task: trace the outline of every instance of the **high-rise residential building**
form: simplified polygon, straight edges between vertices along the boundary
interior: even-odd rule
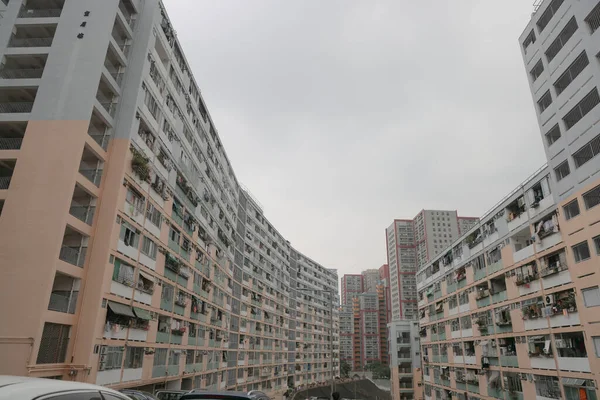
[[[359,274],[347,274],[342,277],[342,302],[347,301],[340,309],[340,351],[342,359],[348,362],[354,370],[363,370],[366,365],[377,362],[387,364],[388,360],[387,337],[387,326],[389,310],[389,287],[384,280],[380,280],[380,273],[386,274],[385,265],[379,269],[368,269]]]
[[[390,284],[390,280],[389,267],[386,263],[379,268],[379,272],[381,289],[384,293],[385,300],[386,324],[392,320],[391,313],[391,303]]]
[[[341,280],[341,305],[353,305],[353,299],[364,291],[363,280],[362,274],[345,274]]]
[[[459,398],[550,399],[593,399],[598,397],[600,373],[600,332],[596,310],[600,303],[600,278],[598,271],[600,248],[600,190],[597,122],[600,117],[600,98],[598,91],[600,72],[597,57],[599,44],[600,4],[598,0],[548,0],[536,3],[536,10],[519,40],[539,123],[548,163],[519,186],[482,217],[480,224],[467,232],[421,269],[418,276],[421,348],[424,364],[424,393],[426,399],[444,399],[455,393]]]
[[[325,381],[338,373],[338,272],[322,266],[294,249],[265,217],[259,204],[240,186],[166,12],[160,0],[13,0],[0,2],[0,57],[0,260],[0,298],[5,306],[0,331],[0,373],[84,381],[117,387],[239,389],[281,393],[289,386]]]
[[[421,363],[421,359],[419,355],[419,328],[418,321],[402,320],[395,320],[388,323],[388,342],[390,358],[390,377],[392,399],[404,400],[423,399],[423,394]]]
[[[418,268],[422,266],[448,246],[459,235],[460,230],[472,225],[478,218],[458,217],[457,211],[437,210],[422,210],[413,220],[397,219],[386,230],[387,258],[389,268],[391,300],[392,319],[415,319],[417,308],[415,274]]]
[[[368,269],[363,271],[362,272],[363,292],[373,293],[377,291],[377,286],[380,282],[379,275],[379,269]]]

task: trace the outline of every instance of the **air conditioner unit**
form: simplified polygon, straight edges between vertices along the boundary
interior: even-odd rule
[[[106,362],[100,362],[99,365],[98,371],[104,371],[106,367]]]
[[[102,355],[106,355],[107,353],[107,346],[101,346],[100,350],[100,354]]]
[[[555,298],[553,294],[550,294],[545,296],[545,305],[548,306],[553,305],[555,302]]]

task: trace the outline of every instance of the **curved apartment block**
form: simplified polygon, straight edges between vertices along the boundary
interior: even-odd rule
[[[0,231],[0,298],[3,304],[0,331],[0,373],[85,381],[114,387],[261,390],[272,394],[281,393],[289,386],[324,381],[339,373],[338,272],[325,268],[294,249],[270,223],[248,191],[240,187],[162,3],[158,0],[1,0],[0,5]]]

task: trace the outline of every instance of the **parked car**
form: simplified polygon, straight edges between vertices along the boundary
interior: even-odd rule
[[[248,392],[248,395],[252,396],[253,399],[258,400],[270,400],[270,399],[264,392],[256,390],[251,390],[253,391]]]
[[[255,400],[255,398],[245,392],[226,391],[216,392],[195,389],[191,392],[183,395],[179,400]]]
[[[100,386],[85,383],[39,378],[35,378],[16,376],[0,376],[0,400],[31,400],[35,399],[54,400],[130,400],[127,396],[117,391]]]
[[[158,400],[155,396],[150,393],[142,391],[129,389],[124,389],[120,391],[120,392],[128,396],[130,399],[135,400]]]
[[[179,400],[182,395],[188,393],[189,393],[189,391],[181,390],[158,390],[160,391],[156,391],[155,396],[160,400]]]

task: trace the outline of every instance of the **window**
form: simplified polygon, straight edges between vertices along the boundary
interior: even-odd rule
[[[125,244],[125,245],[138,248],[137,247],[139,243],[139,230],[136,229],[127,222],[123,220],[121,224],[120,238]]]
[[[593,307],[600,306],[600,290],[598,286],[594,286],[596,287],[593,287],[582,289],[582,293],[584,301],[586,307]]]
[[[575,17],[572,17],[548,48],[545,53],[549,63],[551,62],[564,46],[573,35],[577,31],[578,27]]]
[[[142,367],[143,360],[144,354],[144,347],[127,347],[127,350],[125,360],[125,368],[129,368],[133,369]]]
[[[103,346],[101,350],[101,354],[99,360],[99,371],[108,370],[121,369],[123,358],[123,347],[119,346]]]
[[[156,260],[157,251],[157,247],[155,243],[150,239],[144,235],[142,249],[142,253],[143,253],[149,257],[154,260]]]
[[[132,214],[136,212],[140,212],[140,209],[143,213],[143,206],[144,200],[142,196],[134,189],[129,187],[130,188],[127,188],[126,198],[126,202],[130,205]]]
[[[600,357],[600,336],[594,336],[596,337],[592,337],[594,343],[595,351],[597,357]]]
[[[570,168],[567,160],[565,160],[554,169],[556,177],[557,182],[561,180],[570,174]]]
[[[40,344],[37,360],[37,364],[60,363],[64,363],[66,356],[69,339],[70,329],[69,325],[56,324],[45,322]]]
[[[554,84],[557,94],[560,95],[580,73],[585,69],[589,62],[585,49],[571,64],[562,75],[558,78]]]
[[[178,244],[179,244],[180,234],[180,232],[176,230],[171,228],[170,230],[170,234],[169,236],[170,240]]]
[[[574,246],[572,246],[572,250],[574,255],[575,262],[577,263],[586,260],[590,258],[590,252],[589,247],[587,241],[584,241]]]
[[[553,0],[548,6],[538,20],[536,24],[538,27],[540,34],[551,20],[555,14],[562,4],[564,0]]]
[[[592,10],[589,15],[585,18],[585,21],[588,25],[592,33],[596,31],[600,26],[600,1]]]
[[[582,195],[586,208],[586,209],[590,209],[596,206],[596,205],[600,204],[600,186],[598,186]]]
[[[547,109],[552,103],[552,97],[549,90],[537,101],[539,112],[541,113]]]
[[[578,168],[586,163],[594,157],[600,153],[600,135],[598,135],[589,142],[583,146],[573,154],[573,159],[577,169]]]
[[[148,201],[147,206],[146,217],[156,226],[160,229],[162,220],[160,211],[152,204]]]
[[[527,49],[531,44],[535,43],[536,39],[535,33],[532,29],[531,32],[529,34],[525,39],[523,43],[523,47],[526,54],[527,53]]]
[[[595,246],[596,250],[596,254],[599,255],[600,255],[600,235],[593,238],[593,239]]]
[[[599,103],[600,103],[600,97],[597,88],[594,88],[576,105],[562,118],[567,128],[567,130],[573,127]]]
[[[577,199],[574,199],[574,200],[570,202],[563,206],[563,210],[565,215],[566,220],[568,220],[577,216],[580,214],[580,210]]]

